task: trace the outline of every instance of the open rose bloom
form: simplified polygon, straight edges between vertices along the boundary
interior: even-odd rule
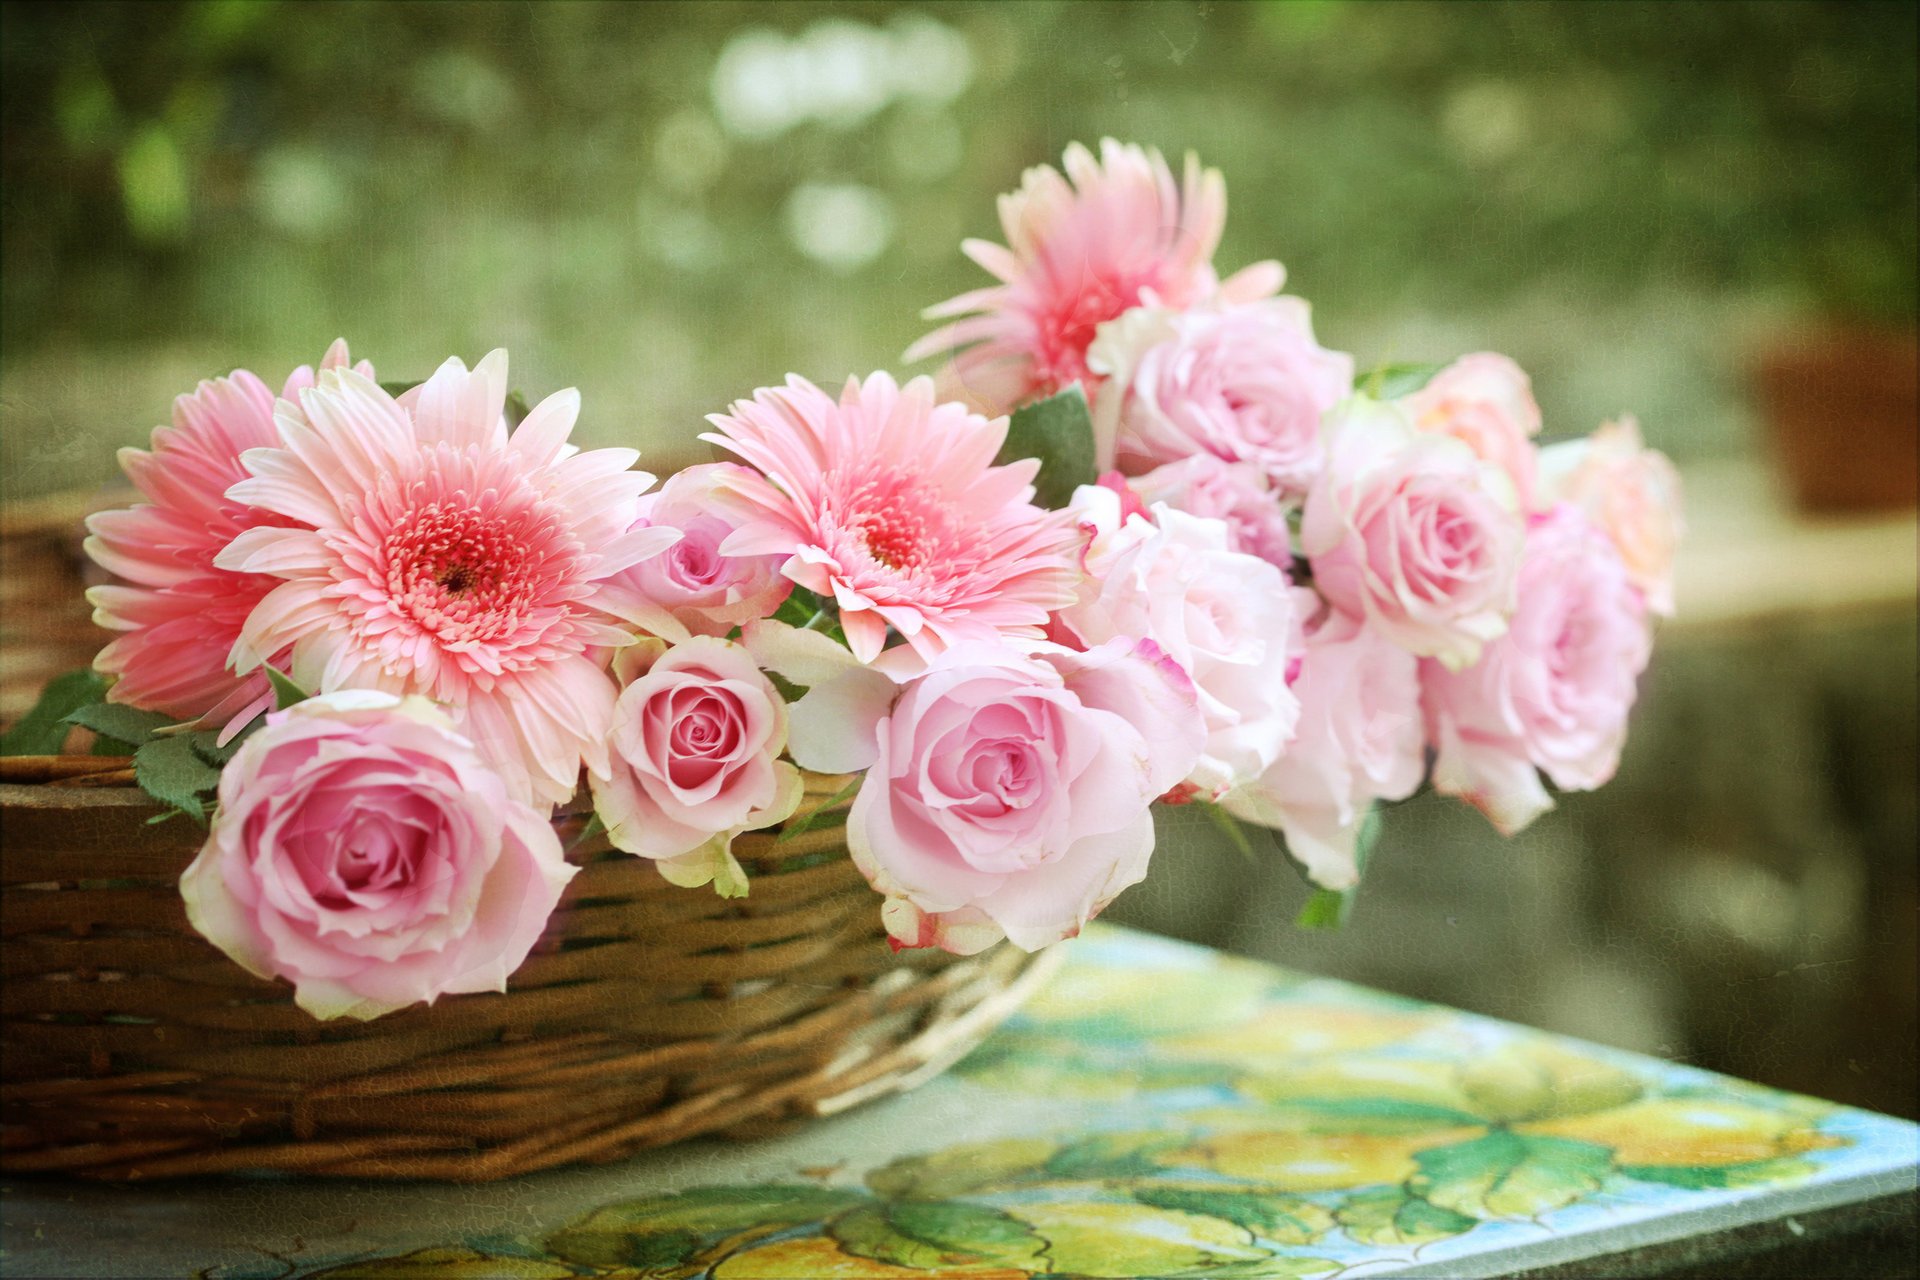
[[[537,940],[571,873],[553,835],[556,806],[591,807],[609,842],[689,891],[752,897],[741,840],[767,847],[824,817],[875,892],[875,921],[897,947],[1038,949],[1072,936],[1153,864],[1155,804],[1199,804],[1262,829],[1321,890],[1345,895],[1361,882],[1373,811],[1429,785],[1515,833],[1567,791],[1601,786],[1617,767],[1657,620],[1673,613],[1673,564],[1683,526],[1677,475],[1630,418],[1558,440],[1520,366],[1494,352],[1371,372],[1325,341],[1274,261],[1223,276],[1214,263],[1227,208],[1219,172],[1111,140],[1030,170],[999,206],[1005,242],[963,246],[993,280],[929,311],[945,323],[908,354],[944,357],[932,376],[852,375],[833,392],[793,374],[734,400],[703,438],[727,456],[654,484],[633,450],[573,444],[583,398],[567,389],[511,416],[506,353],[445,362],[424,382],[396,392],[337,345],[274,392],[243,370],[179,398],[171,426],[121,460],[145,501],[93,519],[88,550],[116,580],[93,591],[113,701],[159,713],[231,746],[205,848],[182,883],[194,925],[250,971],[286,978],[316,1015],[365,1017],[442,995],[499,989]]]

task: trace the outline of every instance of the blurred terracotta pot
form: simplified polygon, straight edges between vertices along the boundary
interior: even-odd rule
[[[1865,511],[1915,505],[1920,483],[1920,443],[1915,424],[1920,418],[1920,369],[1916,363],[1916,333],[1845,328],[1807,330],[1776,343],[1762,355],[1757,373],[1774,452],[1799,507],[1810,512]]]

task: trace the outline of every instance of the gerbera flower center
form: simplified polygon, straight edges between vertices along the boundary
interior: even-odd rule
[[[385,588],[391,610],[447,646],[511,643],[541,611],[553,582],[552,563],[559,560],[550,521],[542,519],[539,505],[498,504],[489,510],[465,502],[457,495],[399,512],[382,540],[380,584]]]

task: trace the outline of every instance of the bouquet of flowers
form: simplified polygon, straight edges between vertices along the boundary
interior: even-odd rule
[[[1007,242],[963,245],[996,282],[930,309],[944,324],[906,354],[949,357],[935,377],[856,376],[835,395],[795,375],[710,418],[719,457],[655,485],[632,450],[571,445],[581,397],[567,389],[529,408],[510,388],[506,353],[447,363],[418,385],[382,383],[340,343],[274,391],[246,371],[201,384],[122,466],[146,501],[92,518],[87,551],[118,580],[90,591],[98,622],[115,632],[87,683],[54,691],[33,724],[81,723],[133,758],[140,785],[209,830],[180,886],[193,927],[252,973],[287,979],[314,1016],[368,1018],[447,993],[505,990],[574,874],[550,818],[583,794],[609,841],[688,889],[753,893],[732,843],[743,832],[837,821],[895,947],[1039,949],[1071,936],[1149,870],[1156,804],[1203,806],[1227,826],[1270,828],[1318,889],[1306,920],[1336,919],[1360,878],[1372,809],[1430,782],[1514,833],[1552,804],[1547,788],[1592,789],[1613,774],[1656,618],[1669,612],[1680,503],[1673,469],[1628,419],[1547,448],[1526,374],[1498,354],[1357,374],[1351,356],[1323,348],[1273,261],[1221,278],[1212,261],[1226,212],[1222,176],[1190,159],[1178,181],[1158,153],[1109,142],[1031,171],[999,207]],[[837,780],[832,800],[796,820],[806,773]]]

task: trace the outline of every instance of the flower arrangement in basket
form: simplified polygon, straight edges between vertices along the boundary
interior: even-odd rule
[[[964,245],[997,282],[930,310],[948,321],[907,356],[952,355],[937,379],[851,378],[836,396],[794,376],[711,418],[722,460],[653,483],[631,450],[569,444],[581,397],[569,389],[526,408],[501,352],[396,386],[336,345],[274,392],[248,372],[202,383],[122,466],[146,501],[90,519],[88,553],[117,580],[88,594],[113,641],[7,735],[7,900],[9,1074],[8,1166],[131,1176],[262,1165],[333,1172],[484,1178],[850,1102],[925,1075],[973,1042],[1035,978],[1026,957],[1073,935],[1149,869],[1156,804],[1203,805],[1225,825],[1271,828],[1318,889],[1303,922],[1336,921],[1360,878],[1371,809],[1430,782],[1514,832],[1551,804],[1546,786],[1595,788],[1613,773],[1656,616],[1669,612],[1679,501],[1673,471],[1627,420],[1547,449],[1526,375],[1497,354],[1357,375],[1351,357],[1321,347],[1275,262],[1219,279],[1212,262],[1226,207],[1220,174],[1114,142],[1032,171],[1000,207],[1008,243]],[[75,725],[93,733],[95,757],[57,755]]]

